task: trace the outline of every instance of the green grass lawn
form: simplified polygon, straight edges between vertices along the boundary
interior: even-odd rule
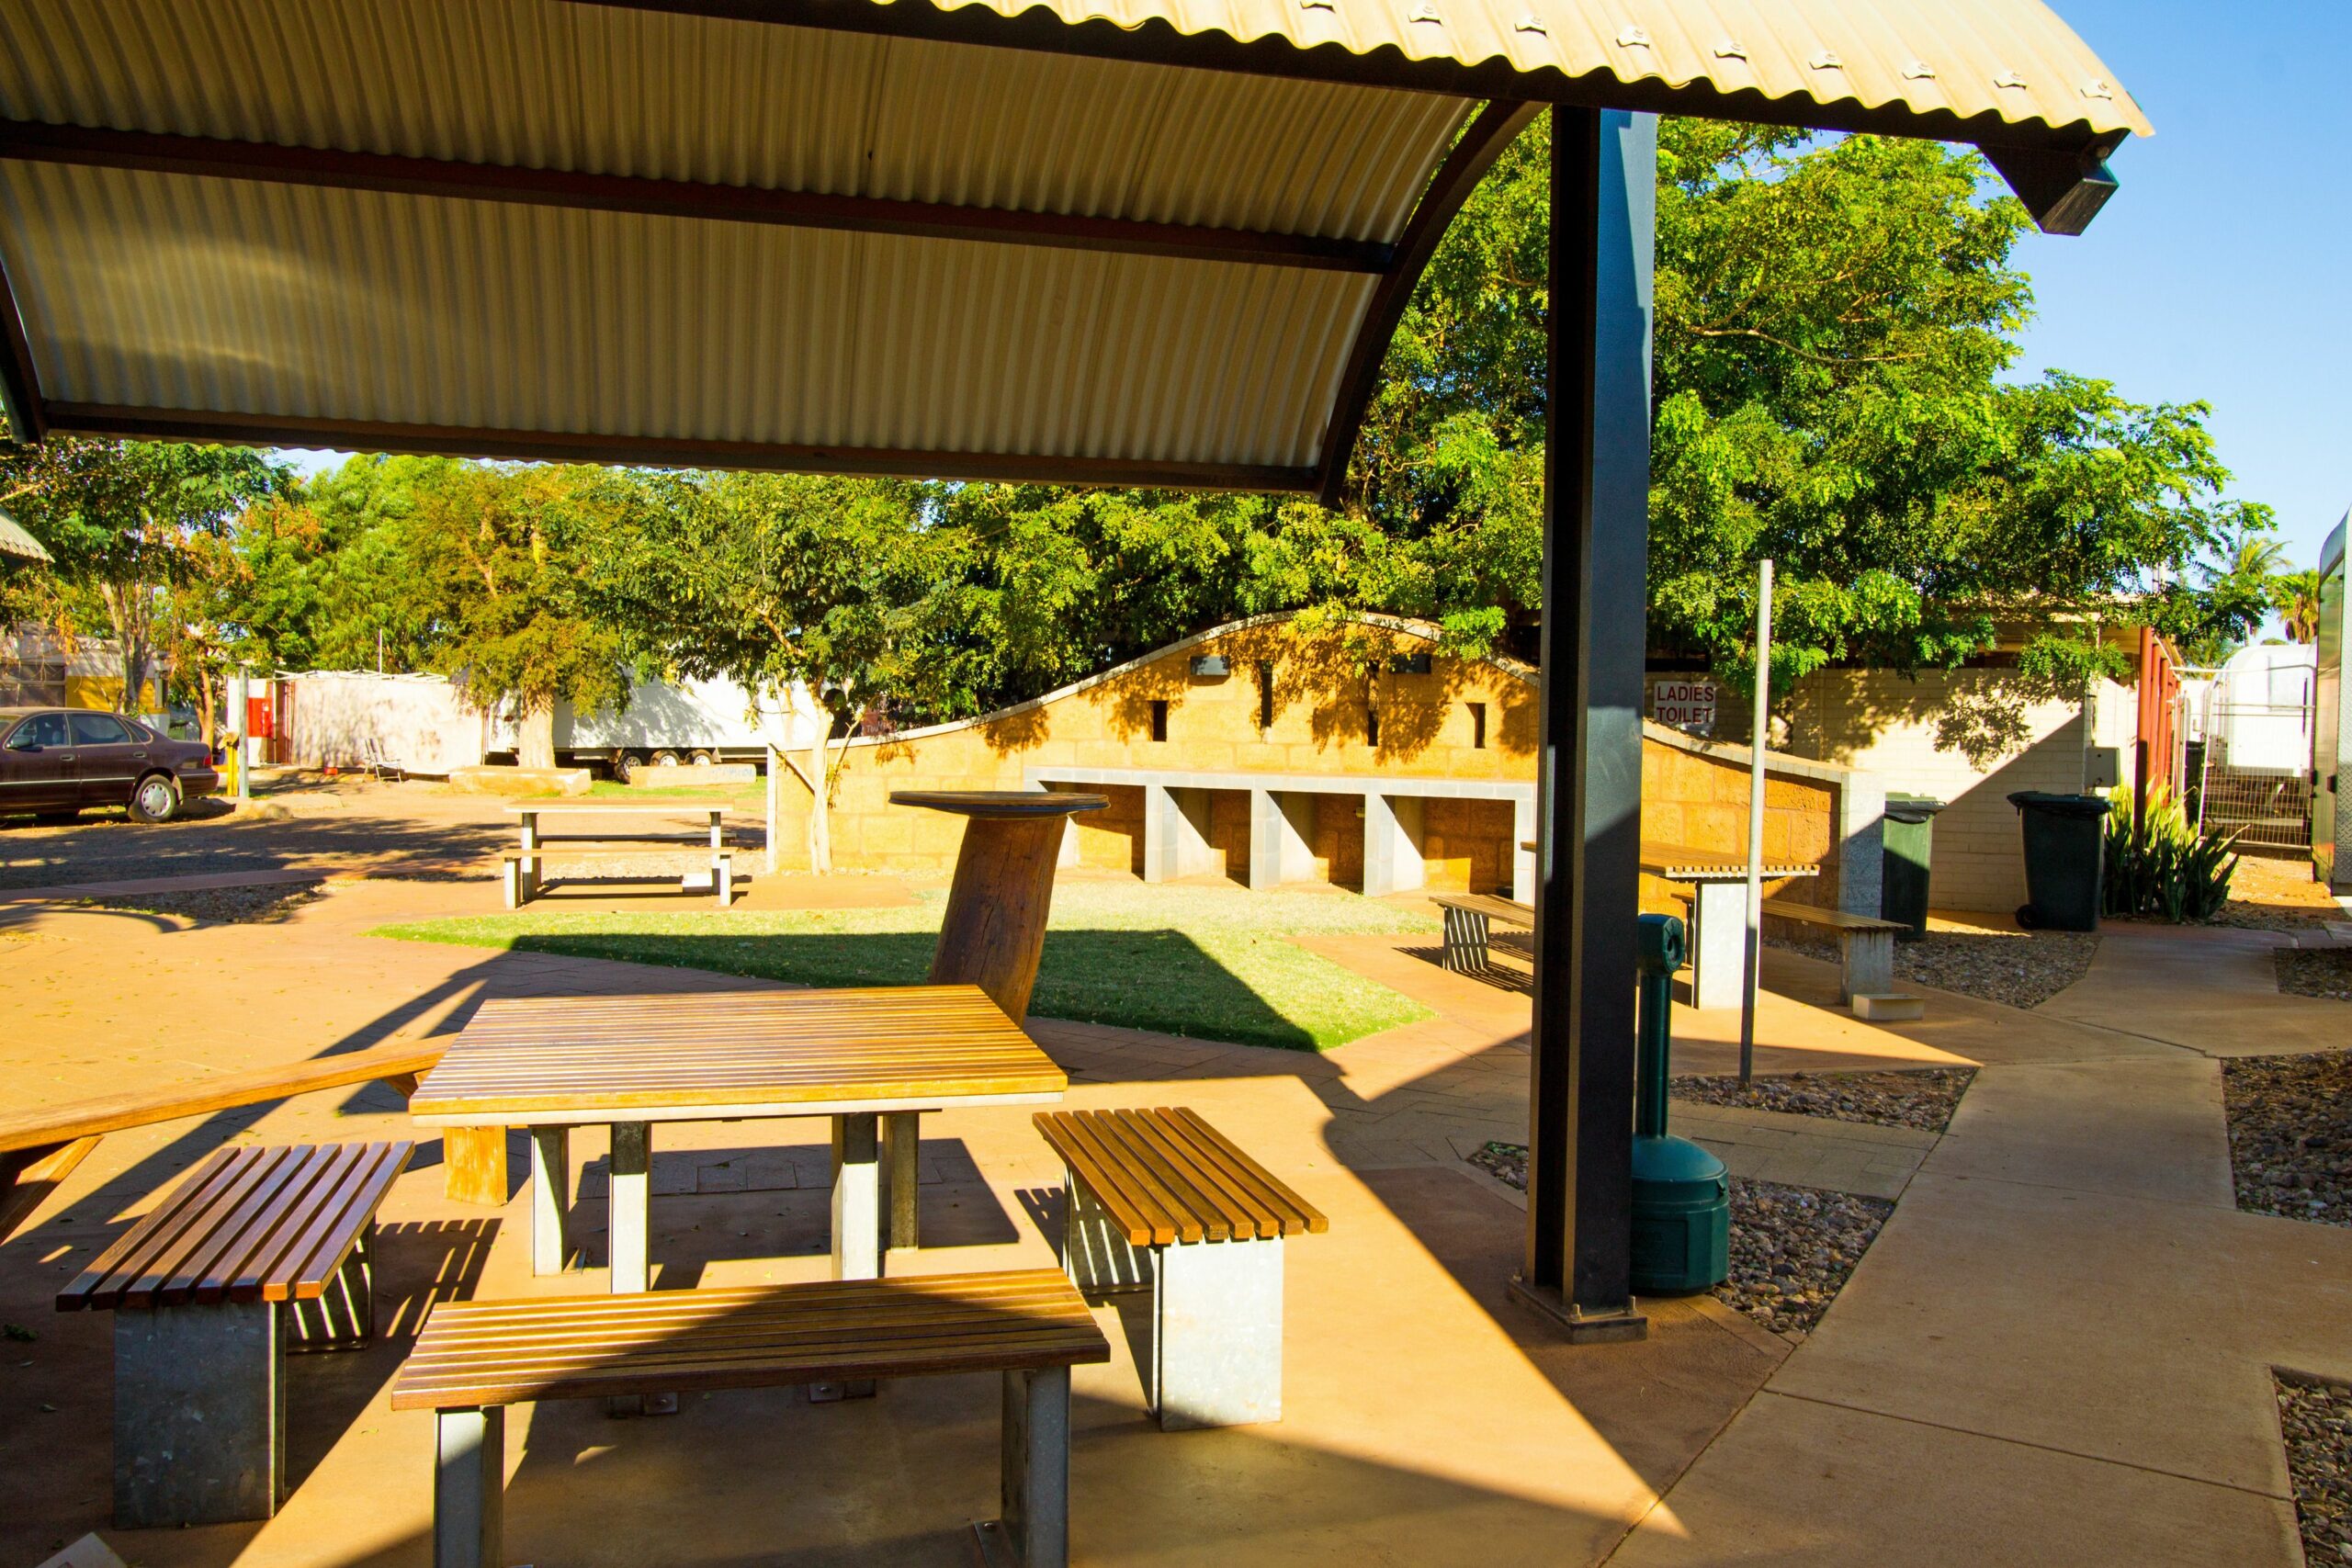
[[[1420,1004],[1299,947],[1287,938],[1308,934],[1437,932],[1435,919],[1346,894],[1260,894],[1239,889],[1076,883],[1058,886],[1032,1010],[1041,1015],[1246,1043],[1320,1050],[1430,1015]],[[639,962],[832,987],[921,983],[927,970],[945,895],[929,891],[911,908],[812,911],[571,913],[544,904],[517,912],[382,927],[377,936]]]

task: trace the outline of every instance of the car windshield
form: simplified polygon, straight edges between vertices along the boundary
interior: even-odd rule
[[[8,749],[23,750],[47,747],[62,747],[68,744],[65,720],[62,715],[51,713],[33,716],[18,726],[8,741]]]

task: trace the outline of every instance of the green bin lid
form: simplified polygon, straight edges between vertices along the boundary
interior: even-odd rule
[[[2007,800],[2020,810],[2033,809],[2062,817],[2074,818],[2104,818],[2110,808],[2105,797],[2093,795],[2079,795],[2029,791],[2011,793]]]
[[[1884,815],[1899,822],[1916,824],[1929,821],[1949,804],[1945,801],[1932,797],[1902,794],[1889,794],[1886,798]]]

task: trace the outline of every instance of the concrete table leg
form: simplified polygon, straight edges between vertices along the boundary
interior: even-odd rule
[[[445,1409],[436,1413],[437,1447],[435,1494],[435,1568],[503,1568],[503,1407]]]
[[[1002,1374],[1001,1519],[975,1526],[982,1561],[991,1568],[1068,1568],[1069,1427],[1069,1370],[1065,1366]]]
[[[1843,933],[1846,939],[1841,973],[1841,1001],[1851,1003],[1855,996],[1883,994],[1894,987],[1894,932],[1887,931],[1850,931]]]
[[[1745,962],[1746,886],[1742,882],[1713,881],[1694,884],[1693,911],[1696,929],[1691,941],[1693,1005],[1700,1009],[1736,1009],[1743,1006],[1742,987]]]
[[[532,1271],[536,1277],[562,1273],[570,1254],[567,1219],[571,1185],[568,1126],[534,1126],[530,1130],[532,1158],[531,1217]]]
[[[880,1116],[879,1206],[884,1218],[884,1249],[914,1249],[920,1246],[919,1183],[920,1179],[920,1111],[898,1111]]]
[[[1158,1248],[1149,1398],[1163,1431],[1278,1421],[1282,1411],[1283,1271],[1282,1240],[1277,1238],[1181,1244]]]
[[[835,1280],[870,1280],[881,1277],[881,1212],[877,1114],[839,1114],[832,1119],[831,1265]],[[810,1384],[809,1394],[812,1403],[872,1396],[876,1386],[873,1380],[854,1380],[845,1382]]]
[[[281,1317],[277,1303],[224,1303],[118,1309],[115,1314],[114,1519],[121,1529],[159,1528],[271,1518],[283,1493],[283,1438],[286,1398]]]
[[[608,1235],[611,1289],[614,1293],[645,1292],[650,1286],[649,1236],[650,1231],[650,1125],[642,1122],[613,1124],[609,1165]]]

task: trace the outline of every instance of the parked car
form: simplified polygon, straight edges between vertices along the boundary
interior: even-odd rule
[[[188,798],[213,793],[221,782],[211,750],[200,742],[169,739],[137,721],[117,714],[86,710],[0,708],[0,813],[31,813],[40,819],[62,820],[87,807],[123,806],[134,819],[155,824],[172,819]]]

